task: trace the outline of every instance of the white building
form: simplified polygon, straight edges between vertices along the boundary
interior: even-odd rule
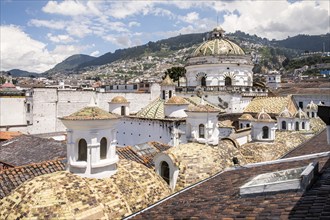
[[[252,140],[257,141],[264,141],[268,142],[276,140],[275,139],[275,132],[277,128],[276,125],[276,121],[271,118],[269,114],[268,114],[263,110],[255,117],[257,118],[251,121],[252,130],[251,134],[252,136]]]
[[[95,106],[94,102],[87,107],[86,107],[68,116],[61,118],[62,121],[67,128],[67,152],[68,170],[73,173],[86,177],[102,178],[109,177],[117,172],[117,168],[116,163],[120,160],[116,152],[116,130],[118,121],[118,116],[107,112]]]
[[[269,71],[267,75],[265,75],[266,81],[267,88],[268,87],[274,89],[276,89],[280,87],[281,87],[281,74],[277,71],[273,70],[275,71]]]

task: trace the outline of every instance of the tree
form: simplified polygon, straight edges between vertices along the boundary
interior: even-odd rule
[[[180,80],[179,82],[180,77],[184,77],[186,72],[186,69],[183,67],[173,67],[171,68],[170,68],[165,71],[165,75],[169,75],[171,79],[173,79],[174,83],[176,81],[178,81],[178,86],[180,86]]]

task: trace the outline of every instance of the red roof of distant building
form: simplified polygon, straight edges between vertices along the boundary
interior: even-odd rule
[[[10,83],[4,83],[4,84],[0,86],[0,88],[16,88],[14,84]]]

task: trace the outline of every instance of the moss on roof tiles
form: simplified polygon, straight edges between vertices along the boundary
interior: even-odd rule
[[[118,118],[118,116],[114,114],[108,112],[98,107],[86,107],[68,116],[63,117],[62,119],[67,120],[101,120],[114,119]]]

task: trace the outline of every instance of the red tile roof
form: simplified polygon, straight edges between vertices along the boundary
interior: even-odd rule
[[[46,161],[41,163],[37,163],[31,164],[24,166],[11,168],[0,171],[0,199],[8,195],[12,191],[24,182],[29,180],[37,176],[64,170],[65,169],[65,165],[66,163],[62,160],[54,160],[52,161]]]

